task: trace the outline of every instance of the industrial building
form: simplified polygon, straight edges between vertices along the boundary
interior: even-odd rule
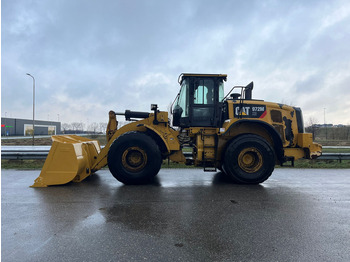
[[[1,136],[32,136],[33,132],[33,120],[25,119],[11,118],[1,117]],[[35,120],[35,125],[34,131],[35,129],[34,135],[50,135],[61,134],[61,122],[53,121],[49,121]]]

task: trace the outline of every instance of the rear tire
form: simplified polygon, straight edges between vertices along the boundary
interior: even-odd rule
[[[153,177],[157,175],[160,169],[162,161],[161,153],[158,146],[154,140],[146,134],[139,132],[127,132],[116,139],[111,146],[108,153],[108,167],[113,176],[119,181],[125,184],[142,184],[150,182]]]
[[[268,179],[274,170],[275,164],[275,154],[273,149],[269,143],[266,140],[259,136],[251,134],[247,134],[238,137],[231,142],[228,146],[225,153],[223,168],[226,174],[228,175],[236,182],[244,184],[256,184],[261,183]]]

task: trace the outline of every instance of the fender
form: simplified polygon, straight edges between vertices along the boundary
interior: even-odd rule
[[[160,131],[149,125],[145,124],[140,124],[136,126],[139,127],[141,126],[146,128],[152,132],[156,134],[156,137],[154,137],[156,140],[156,142],[162,142],[164,144],[165,148],[163,146],[163,149],[166,149],[166,153],[169,154],[170,154],[171,149],[170,148],[168,142],[164,137]],[[161,140],[157,139],[158,136]]]
[[[260,125],[266,129],[267,131],[271,136],[274,143],[274,149],[277,157],[280,163],[281,163],[285,162],[284,157],[283,147],[283,143],[279,133],[269,124],[263,121],[242,119],[235,122],[230,125],[229,128],[221,135],[223,136],[228,133],[231,129],[232,128],[236,127],[237,125],[245,123],[250,124],[252,123]]]

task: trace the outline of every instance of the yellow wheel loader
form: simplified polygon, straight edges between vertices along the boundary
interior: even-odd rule
[[[282,104],[269,102],[252,98],[253,82],[245,86],[233,87],[228,94],[224,96],[224,83],[228,76],[224,74],[181,74],[178,80],[181,89],[172,106],[172,121],[168,120],[168,112],[158,111],[158,105],[151,105],[151,113],[131,111],[127,110],[123,113],[109,112],[109,121],[106,133],[108,143],[101,149],[97,141],[71,135],[53,136],[53,144],[42,170],[32,187],[43,187],[81,181],[98,170],[107,165],[114,178],[125,184],[139,184],[149,182],[159,172],[163,160],[169,159],[170,161],[203,167],[205,171],[215,171],[219,169],[237,183],[256,184],[264,182],[272,173],[276,164],[281,165],[289,160],[293,165],[295,160],[302,158],[311,159],[321,155],[322,146],[313,142],[312,134],[305,133],[301,109]],[[132,122],[118,129],[117,115],[124,115],[125,119]],[[239,91],[233,94],[234,89]]]

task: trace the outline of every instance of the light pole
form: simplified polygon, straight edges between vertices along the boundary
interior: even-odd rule
[[[34,146],[34,141],[35,125],[35,79],[31,74],[27,73],[28,76],[32,77],[33,81],[33,126],[32,143]]]
[[[7,112],[5,112],[5,119],[4,120],[5,124],[4,122],[5,126],[5,136],[7,136],[6,128],[6,124]]]
[[[326,118],[326,108],[324,108],[324,123],[326,134],[326,141],[328,139],[327,136],[327,131]]]

